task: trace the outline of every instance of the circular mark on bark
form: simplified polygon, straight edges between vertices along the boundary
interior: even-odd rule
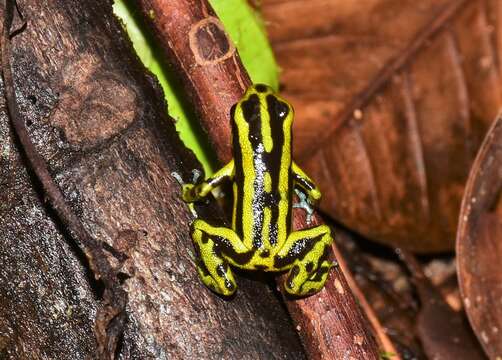
[[[233,55],[235,51],[235,46],[226,33],[222,24],[216,17],[209,17],[200,21],[193,26],[189,33],[189,44],[196,61],[200,65],[210,65],[218,63],[225,60]]]
[[[59,102],[53,113],[52,120],[53,124],[63,130],[65,136],[69,143],[83,147],[91,147],[118,134],[132,123],[136,114],[136,108],[137,96],[134,90],[106,68],[100,60],[89,54],[82,54],[78,59],[73,61],[65,67],[61,74]]]

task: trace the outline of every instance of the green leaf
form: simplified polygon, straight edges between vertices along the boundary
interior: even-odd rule
[[[237,48],[242,61],[246,69],[250,75],[253,83],[266,83],[277,91],[278,89],[278,78],[279,70],[272,52],[261,16],[248,5],[247,1],[243,0],[208,0],[211,4]]]
[[[162,52],[146,29],[139,14],[134,7],[132,1],[124,0],[116,0],[113,8],[116,15],[122,22],[140,59],[151,72],[156,75],[163,89],[169,108],[169,115],[176,120],[176,127],[182,140],[195,154],[202,164],[207,175],[213,173],[217,163],[214,153],[209,147],[208,142],[191,107],[186,101],[185,95],[180,85],[176,80],[174,74],[163,58]],[[277,90],[278,84],[278,68],[274,59],[261,19],[245,0],[212,0],[211,3],[237,48],[244,64],[253,82],[267,83]]]

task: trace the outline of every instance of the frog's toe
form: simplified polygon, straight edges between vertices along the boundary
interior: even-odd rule
[[[193,184],[197,184],[199,180],[203,174],[199,169],[192,169],[192,182]]]
[[[231,229],[222,227],[215,227],[210,225],[202,219],[197,219],[192,224],[192,229],[191,233],[198,261],[197,267],[200,277],[204,283],[216,293],[226,296],[230,296],[236,291],[237,287],[229,262],[231,258],[227,259],[222,252],[222,248],[230,246],[233,248],[241,243],[239,238]]]
[[[290,294],[296,296],[304,296],[311,295],[321,290],[325,284],[330,270],[333,265],[327,262],[323,262],[314,272],[308,272],[306,268],[303,268],[296,264],[291,270],[285,283],[285,290]]]
[[[187,183],[182,186],[182,197],[184,201],[190,203],[190,202],[194,202],[196,199],[196,189],[195,185],[188,183]]]
[[[231,271],[229,267],[222,264],[216,267],[216,272],[211,273],[204,264],[199,264],[197,267],[198,273],[200,278],[205,285],[213,291],[221,295],[226,296],[230,296],[234,294],[237,288],[235,280]]]
[[[173,171],[175,172],[171,172],[171,176],[173,176],[181,186],[185,185],[185,182],[184,182],[180,173]]]

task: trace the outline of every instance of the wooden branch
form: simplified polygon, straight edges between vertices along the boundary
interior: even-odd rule
[[[207,1],[201,0],[190,1],[184,0],[139,0],[138,4],[145,17],[151,23],[152,28],[168,59],[180,76],[187,94],[200,116],[202,124],[212,143],[221,162],[227,162],[231,157],[229,114],[230,107],[240,99],[250,82],[234,47]],[[350,358],[365,359],[378,359],[378,352],[376,343],[340,269],[335,267],[325,288],[319,294],[300,300],[287,300],[287,305],[309,355],[313,359],[327,358],[336,359]],[[294,223],[295,229],[305,227],[305,220],[300,212],[295,212]],[[281,289],[284,278],[280,278],[278,284]],[[320,223],[320,219],[316,216],[315,223]]]
[[[369,303],[361,289],[358,285],[342,255],[339,249],[335,246],[333,250],[336,258],[337,258],[340,266],[350,288],[362,309],[372,328],[377,341],[383,351],[388,354],[394,354],[391,360],[402,360],[396,348],[387,334],[384,327],[378,318],[370,303]],[[348,237],[351,235],[344,230],[338,229],[340,236]]]
[[[119,269],[122,285],[128,295],[126,329],[117,351],[121,358],[217,358],[222,354],[231,358],[305,358],[300,343],[281,304],[265,284],[239,278],[241,291],[231,303],[216,297],[199,282],[190,253],[192,246],[188,231],[192,216],[180,196],[180,186],[171,174],[174,170],[187,179],[198,164],[179,139],[172,120],[165,115],[166,105],[157,83],[144,72],[108,2],[68,0],[23,0],[19,4],[28,21],[26,29],[13,38],[9,60],[13,71],[7,66],[6,37],[2,45],[3,73],[8,75],[1,89],[9,100],[9,111],[19,106],[18,124],[24,129],[26,160],[10,126],[5,106],[0,109],[0,235],[0,359],[50,358],[95,359],[97,346],[92,329],[103,290],[89,271],[92,265],[77,247],[66,241],[71,233],[81,240],[72,227],[74,219],[94,241],[108,244],[98,258]],[[221,222],[221,213],[210,204],[197,209],[202,215]],[[54,214],[39,192],[49,184],[54,187],[47,193],[57,209],[68,212]],[[127,259],[122,265],[110,252],[126,254]],[[41,177],[40,166],[47,166]],[[64,216],[77,217],[69,221]]]

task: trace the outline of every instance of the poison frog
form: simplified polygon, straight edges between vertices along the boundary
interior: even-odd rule
[[[309,210],[312,203],[320,199],[321,194],[317,186],[291,158],[293,108],[269,87],[262,84],[255,84],[248,88],[241,100],[232,106],[230,113],[232,132],[233,159],[211,177],[200,183],[183,185],[183,200],[188,203],[199,201],[225,181],[231,181],[233,192],[232,228],[211,225],[200,217],[191,224],[191,234],[196,252],[198,274],[203,283],[218,294],[229,296],[236,292],[237,286],[230,265],[241,269],[274,272],[289,271],[284,287],[288,293],[297,296],[310,295],[322,289],[327,279],[332,263],[328,258],[333,239],[329,226],[322,225],[293,232],[291,226],[294,189],[307,200],[307,206],[299,205]]]

